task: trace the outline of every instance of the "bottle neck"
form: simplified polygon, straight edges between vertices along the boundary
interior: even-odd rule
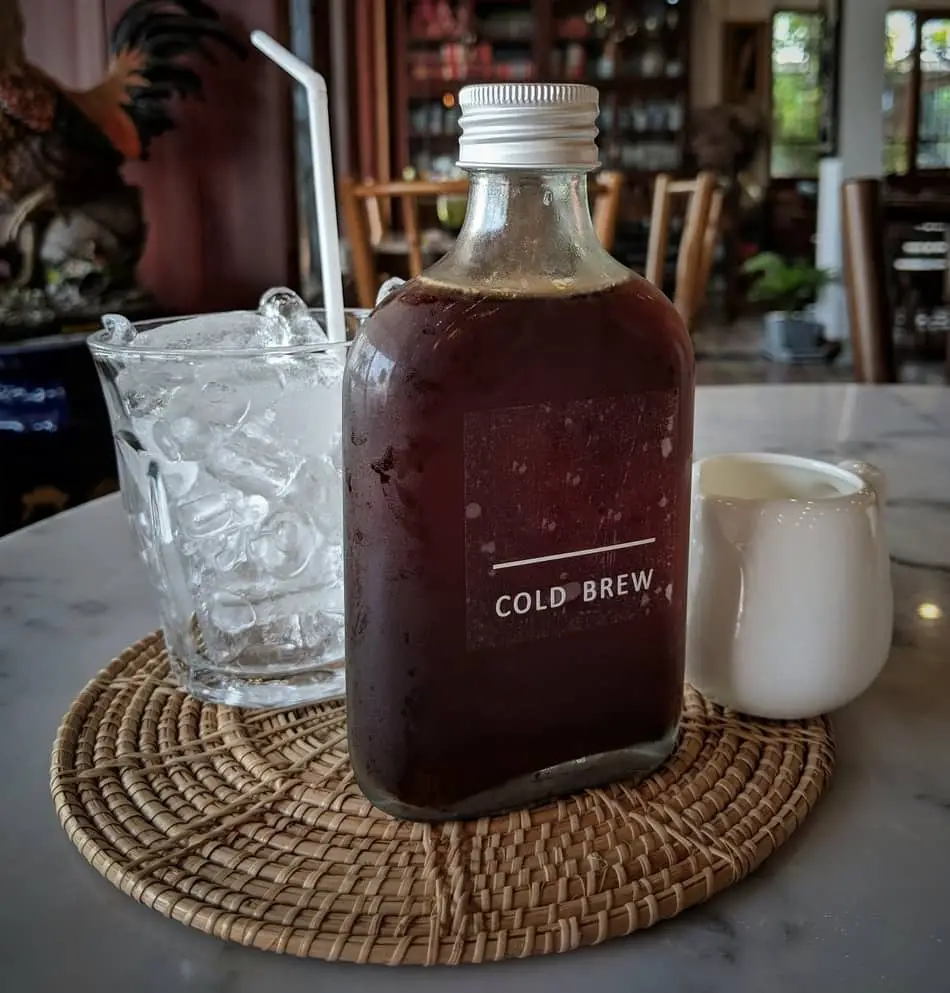
[[[465,221],[453,249],[425,273],[427,278],[451,284],[519,293],[588,292],[628,279],[631,273],[602,248],[594,228],[589,207],[587,177],[583,172],[473,171]]]

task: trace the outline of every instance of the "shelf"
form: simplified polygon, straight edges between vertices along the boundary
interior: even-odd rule
[[[500,82],[533,82],[533,79],[499,79],[486,76],[476,76],[458,80],[449,80],[435,79],[429,80],[409,79],[409,95],[411,99],[440,99],[444,93],[455,93],[462,87],[470,84]]]
[[[609,36],[598,36],[590,35],[579,37],[564,35],[557,35],[554,40],[558,45],[565,45],[573,43],[582,44],[598,44],[603,47],[611,40]]]
[[[513,34],[476,28],[468,35],[462,36],[427,37],[423,36],[406,39],[410,52],[414,49],[418,51],[441,48],[446,45],[460,44],[468,46],[481,43],[488,43],[495,45],[532,47],[535,38],[533,33]]]
[[[684,92],[684,82],[683,77],[669,77],[665,76],[651,77],[624,74],[608,78],[586,77],[582,79],[565,81],[585,83],[597,87],[604,92],[623,92],[633,90],[638,90],[643,92],[664,93],[679,95]]]
[[[437,48],[444,45],[455,44],[466,44],[467,40],[465,36],[440,36],[436,37],[422,36],[410,37],[406,40],[410,48],[414,47],[425,48]]]
[[[628,38],[618,38],[591,28],[591,34],[576,36],[569,33],[577,13],[593,3],[555,3],[551,0],[465,0],[470,10],[464,41],[447,21],[442,36],[424,37],[421,26],[417,35],[409,36],[408,14],[419,0],[401,0],[385,5],[401,13],[404,44],[410,54],[394,71],[399,76],[396,170],[419,156],[437,158],[454,153],[459,134],[431,134],[413,125],[428,119],[412,116],[427,103],[439,103],[447,94],[456,97],[462,86],[482,83],[569,82],[595,86],[600,92],[601,107],[614,118],[611,126],[601,126],[602,155],[613,145],[661,143],[676,146],[688,162],[685,137],[689,127],[690,11],[698,0],[679,0],[680,21],[675,28],[664,29],[658,37],[648,37],[644,30]],[[635,132],[626,109],[676,102],[683,114],[683,127],[677,131],[664,127]],[[623,174],[630,187],[646,187],[653,183],[657,171],[617,164],[610,166]],[[444,68],[438,50],[441,45],[462,46],[465,50],[446,63],[456,72],[467,71],[468,77],[448,79],[437,75]],[[639,76],[641,63],[652,69],[676,59],[682,71],[679,76]],[[661,0],[632,0],[615,5],[622,12],[634,13],[662,5]],[[576,69],[582,65],[580,78],[567,78],[570,46],[579,46],[586,58],[571,62]],[[526,69],[530,61],[531,75],[521,79],[499,77],[509,63]],[[596,70],[612,65],[616,74],[606,79],[595,76]],[[665,63],[653,54],[643,64],[640,59],[655,47],[663,52]],[[613,63],[599,57],[605,48],[615,50]],[[529,33],[523,15],[531,11],[533,28]],[[412,78],[412,69],[433,74],[426,78]],[[681,175],[689,166],[681,165],[665,171]],[[551,71],[556,62],[560,67],[557,73]],[[666,122],[665,115],[652,119]]]
[[[490,42],[494,44],[517,45],[532,46],[534,41],[534,32],[524,32],[508,33],[503,31],[487,30],[477,27],[474,32],[477,41]]]
[[[587,76],[576,80],[550,74],[546,78],[551,81],[578,83],[595,86],[603,93],[638,93],[656,95],[683,96],[683,77],[655,77],[621,76],[605,79]],[[412,99],[439,98],[446,92],[454,92],[464,85],[475,83],[498,82],[534,82],[538,79],[501,79],[480,75],[462,79],[409,79],[409,94]]]
[[[444,93],[457,91],[464,82],[457,80],[429,79],[409,79],[409,96],[414,99],[440,99]]]

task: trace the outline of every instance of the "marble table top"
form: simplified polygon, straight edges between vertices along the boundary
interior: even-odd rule
[[[697,396],[696,455],[754,449],[873,461],[888,473],[890,482],[888,518],[897,604],[893,654],[879,681],[858,701],[835,716],[839,766],[829,792],[797,834],[752,877],[704,905],[646,932],[561,957],[457,969],[385,969],[296,960],[230,945],[172,922],[124,897],[88,866],[61,831],[48,794],[49,752],[59,720],[82,685],[120,650],[157,626],[157,614],[115,496],[80,508],[0,540],[0,988],[34,993],[187,993],[313,993],[317,991],[570,991],[583,988],[600,993],[802,993],[950,991],[950,389],[936,387],[765,386],[703,388]]]

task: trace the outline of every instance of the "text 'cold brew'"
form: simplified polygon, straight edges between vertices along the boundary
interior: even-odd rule
[[[588,206],[587,173],[596,167],[597,89],[575,84],[488,84],[462,88],[460,162],[472,179],[465,225],[449,254],[383,302],[361,330],[351,353],[344,393],[347,616],[347,710],[351,759],[361,788],[375,804],[394,815],[415,819],[466,817],[521,806],[552,795],[642,774],[663,761],[673,747],[682,698],[694,379],[691,343],[681,320],[662,292],[614,260],[597,241]]]

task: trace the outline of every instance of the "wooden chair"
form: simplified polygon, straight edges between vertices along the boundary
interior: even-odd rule
[[[867,383],[890,383],[898,381],[893,337],[894,319],[888,292],[888,272],[885,249],[885,227],[882,206],[882,183],[875,179],[858,179],[845,182],[842,187],[842,205],[844,236],[844,281],[848,308],[855,381]]]
[[[386,232],[384,204],[396,199],[401,203],[410,276],[415,277],[424,269],[421,231],[419,221],[419,201],[433,200],[443,195],[466,195],[469,188],[469,180],[368,182],[360,183],[350,177],[343,177],[338,185],[342,211],[345,221],[352,259],[353,275],[360,307],[373,308],[380,283],[375,264],[375,250],[383,243]],[[609,252],[614,245],[624,181],[623,173],[604,172],[597,175],[591,185],[594,200],[593,217],[595,230],[602,244]]]
[[[620,213],[622,192],[625,180],[624,173],[612,171],[602,171],[595,176],[591,185],[593,200],[592,218],[596,234],[603,247],[609,252],[613,250]]]
[[[420,274],[424,267],[421,231],[419,221],[419,202],[424,199],[433,200],[443,195],[467,195],[469,180],[368,182],[360,183],[349,177],[344,177],[339,183],[339,194],[351,251],[354,281],[356,285],[359,307],[370,308],[374,306],[379,285],[374,256],[374,246],[379,244],[382,232],[380,201],[398,199],[401,204],[410,275],[414,277]]]
[[[712,194],[704,232],[702,264],[696,286],[697,297],[694,302],[692,319],[695,319],[702,307],[708,288],[715,259],[717,245],[721,232],[725,202],[725,191],[717,184]]]
[[[662,289],[664,283],[665,267],[674,197],[688,196],[689,200],[676,263],[676,284],[673,302],[685,323],[690,329],[703,301],[711,274],[723,211],[724,195],[713,172],[700,172],[694,180],[675,180],[667,174],[659,174],[655,181],[645,277]]]

